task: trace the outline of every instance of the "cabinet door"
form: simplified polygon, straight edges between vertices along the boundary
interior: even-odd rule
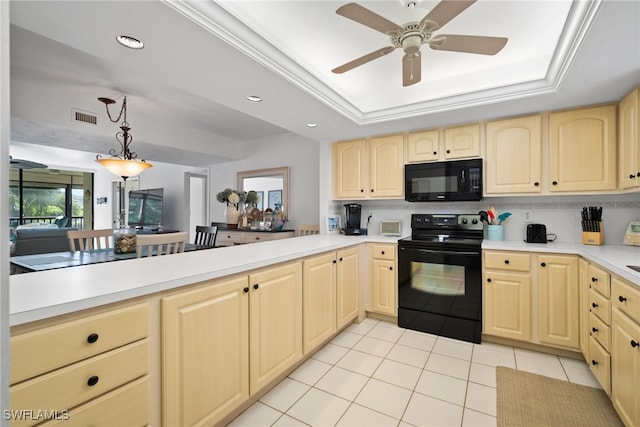
[[[577,257],[573,256],[547,255],[539,255],[538,260],[538,302],[539,306],[538,317],[539,338],[540,342],[579,350],[579,310],[578,287],[578,268]]]
[[[223,417],[249,397],[249,340],[248,285],[247,276],[216,282],[209,286],[182,293],[162,299],[162,321],[163,421],[166,426],[214,425]]]
[[[428,131],[411,133],[408,135],[407,148],[408,163],[434,161],[439,159],[439,132],[437,129]]]
[[[486,126],[486,158],[485,162],[486,180],[486,194],[515,193],[539,193],[541,189],[541,163],[542,157],[541,148],[542,144],[541,133],[541,115],[489,122]]]
[[[531,338],[531,280],[529,274],[513,273],[498,271],[487,271],[485,275],[484,290],[484,332],[488,334],[503,337],[529,342]]]
[[[333,198],[338,199],[345,198],[349,199],[366,197],[369,190],[367,180],[368,171],[367,168],[367,160],[366,139],[351,141],[339,142],[332,144],[333,190]]]
[[[377,138],[372,138],[369,143],[370,169],[370,180],[369,197],[402,197],[404,193],[404,135],[394,135],[390,136]]]
[[[589,280],[588,271],[589,263],[580,257],[578,264],[579,299],[580,302],[579,313],[580,347],[580,352],[584,355],[586,360],[590,361],[588,352],[589,346],[589,324],[588,320],[589,312],[588,298],[589,290]]]
[[[359,272],[360,267],[359,262],[359,247],[355,247],[337,251],[337,256],[337,318],[337,329],[340,329],[356,318],[358,316],[359,304],[359,285],[360,281]]]
[[[634,188],[640,186],[640,136],[638,128],[640,121],[639,97],[638,93],[640,89],[636,88],[631,92],[620,102],[619,109],[619,169],[620,189]]]
[[[383,314],[396,315],[397,307],[397,274],[395,270],[395,262],[386,260],[372,260],[373,269],[372,274],[372,311]]]
[[[336,331],[336,257],[335,252],[317,256],[303,261],[303,350],[306,355],[329,339]]]
[[[453,128],[445,129],[445,159],[452,159],[468,157],[478,157],[480,154],[480,144],[479,127],[478,123],[473,125],[464,126]]]
[[[638,391],[638,378],[640,378],[640,326],[634,322],[616,308],[613,309],[612,320],[611,376],[612,388],[612,402],[624,424],[628,426],[635,426],[640,425],[640,395]]]
[[[550,114],[550,191],[578,191],[615,190],[617,177],[616,170],[616,106],[607,106],[560,112]]]
[[[301,261],[272,268],[251,274],[249,278],[250,294],[250,393],[254,394],[299,360],[302,356],[302,274]]]

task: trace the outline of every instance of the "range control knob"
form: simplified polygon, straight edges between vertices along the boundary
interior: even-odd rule
[[[477,219],[473,219],[472,221],[472,225],[473,223],[474,225],[478,223],[478,220]]]
[[[461,223],[463,224],[467,224],[468,222],[467,218],[462,218]]]

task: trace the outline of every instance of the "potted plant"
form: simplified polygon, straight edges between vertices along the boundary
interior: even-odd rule
[[[216,195],[217,202],[226,203],[226,219],[227,227],[231,229],[237,228],[240,211],[238,210],[238,206],[243,205],[247,197],[247,193],[243,191],[241,192],[227,188]]]

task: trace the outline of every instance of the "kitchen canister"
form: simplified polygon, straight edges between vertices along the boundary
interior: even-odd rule
[[[488,225],[487,232],[487,238],[488,240],[499,241],[503,241],[505,236],[504,226],[502,225]]]

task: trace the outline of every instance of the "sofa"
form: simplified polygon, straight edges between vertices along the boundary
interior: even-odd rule
[[[49,227],[47,228],[27,228],[21,229],[19,228],[15,230],[16,235],[15,246],[12,256],[27,255],[55,252],[69,251],[70,249],[67,233],[70,230],[77,230],[77,228],[65,228]]]

